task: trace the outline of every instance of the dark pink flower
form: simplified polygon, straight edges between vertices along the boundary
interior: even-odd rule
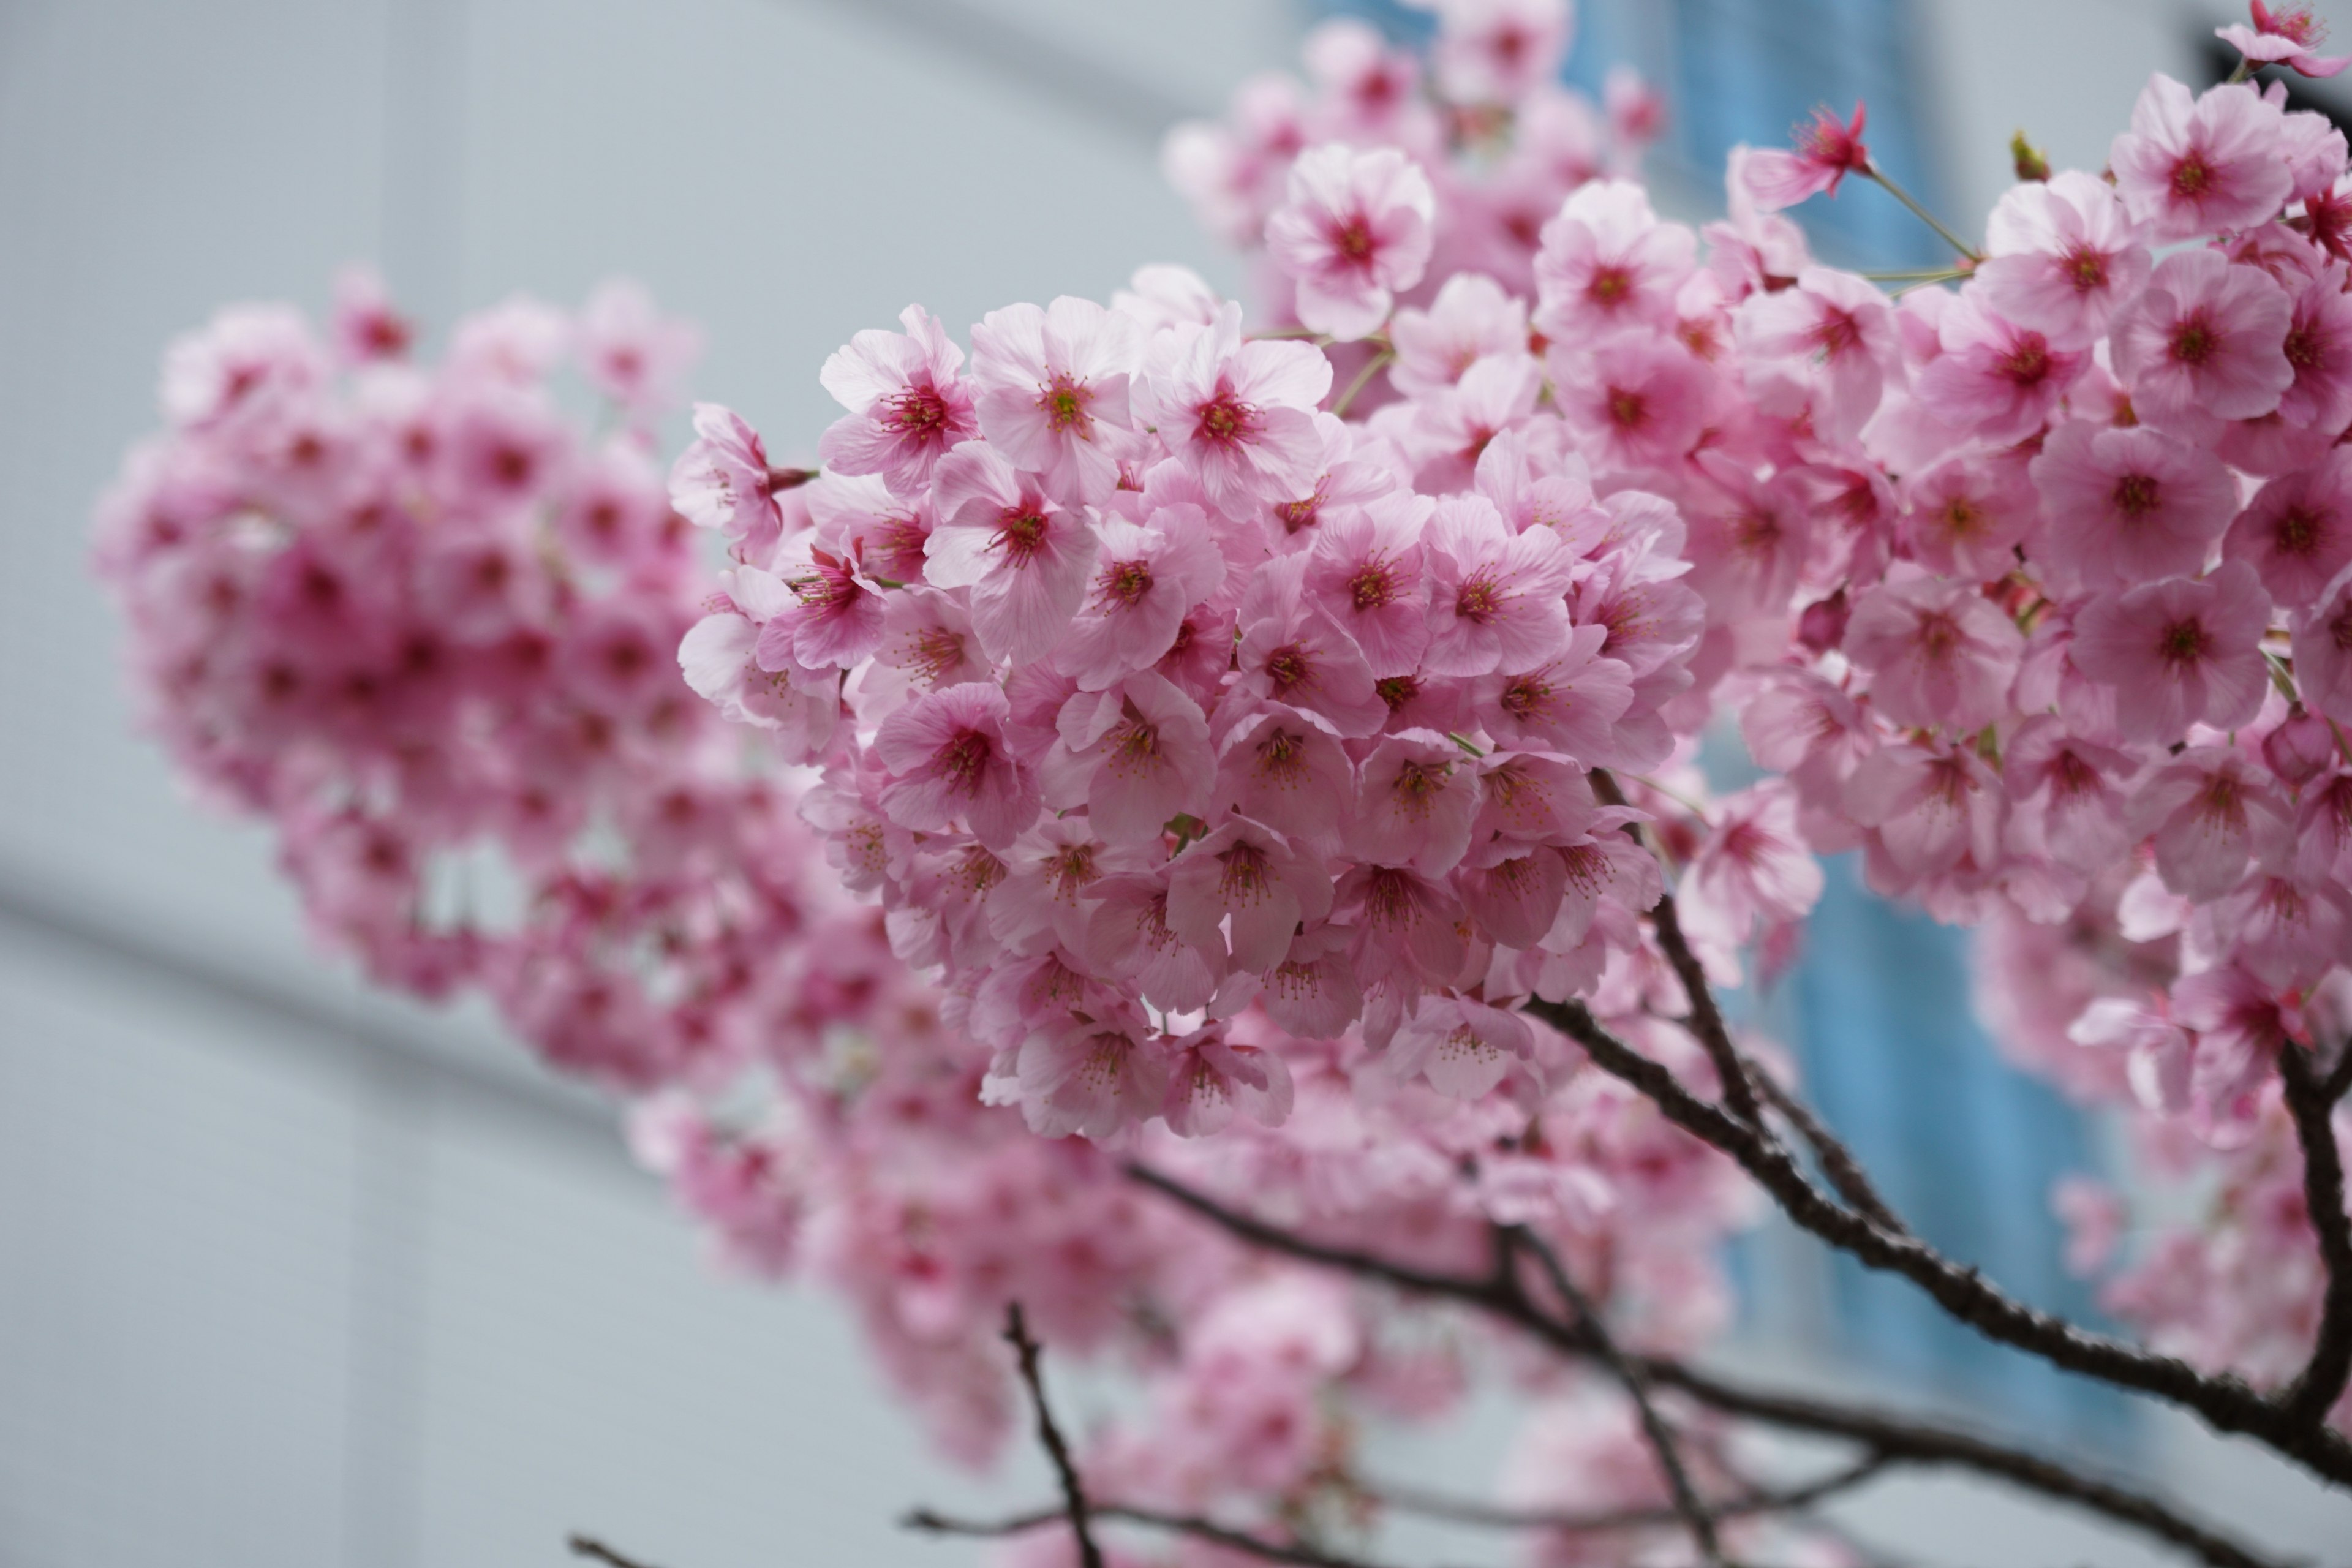
[[[2116,724],[2126,739],[2165,744],[2179,740],[2192,722],[2228,731],[2252,721],[2261,705],[2268,678],[2260,646],[2272,605],[2250,565],[2232,560],[2201,581],[2179,576],[2095,598],[2076,616],[2071,658],[2084,675],[2115,689]]]
[[[948,688],[919,697],[885,720],[876,736],[874,753],[888,775],[878,800],[893,822],[918,831],[940,831],[961,820],[988,847],[1003,849],[1035,816],[1040,805],[1036,785],[1006,742],[1003,726],[1010,708],[1003,692],[992,684],[977,682]]]
[[[2232,524],[2223,544],[2224,557],[2251,563],[2273,601],[2291,609],[2311,605],[2352,559],[2352,452],[2338,446],[2313,466],[2269,480]]]
[[[927,542],[926,578],[937,587],[969,587],[973,627],[989,656],[1022,665],[1042,658],[1059,646],[1081,604],[1099,550],[1095,532],[1082,518],[1046,499],[1033,477],[1019,473],[986,442],[968,442],[940,464],[935,491],[940,519]]]
[[[2088,588],[2115,582],[2134,583],[2199,571],[2236,510],[2236,483],[2223,465],[2200,447],[2145,428],[2105,428],[2076,419],[2058,426],[2029,468],[2048,520],[2032,550],[2074,574]]]
[[[2304,702],[2340,724],[2352,725],[2352,567],[2341,572],[2312,605],[2294,617],[2293,646],[2295,679]]]
[[[1972,284],[1943,311],[1937,332],[1940,353],[1915,375],[1914,393],[1920,405],[1948,424],[1996,445],[2028,438],[2051,417],[2059,398],[2092,362],[2087,347],[2060,348],[2042,331],[2013,323],[1996,314]]]
[[[1862,141],[1867,106],[1857,101],[1851,122],[1843,124],[1825,105],[1815,110],[1811,121],[1793,132],[1794,150],[1761,149],[1748,151],[1744,168],[1744,189],[1759,211],[1778,212],[1823,192],[1832,195],[1848,173],[1867,174],[1871,169],[1868,152]]]
[[[2007,615],[1979,593],[1974,583],[1936,578],[1916,566],[1898,563],[1881,584],[1857,597],[1843,645],[1855,663],[1871,673],[1869,694],[1873,706],[1897,725],[1946,729],[1965,735],[1991,723],[2009,709],[2009,693],[2023,651],[2023,638]]]
[[[2214,250],[2193,249],[2171,255],[2157,266],[2139,298],[2118,312],[2110,330],[2114,369],[2131,391],[2135,411],[2147,421],[2193,437],[2210,436],[2217,419],[2245,419],[2271,412],[2296,376],[2284,346],[2294,310],[2287,292],[2261,268],[2232,263]]]
[[[2352,56],[2322,57],[2316,52],[2326,37],[2326,23],[2315,16],[2310,4],[2284,4],[2273,12],[2261,0],[2250,0],[2252,28],[2236,24],[2215,28],[2216,36],[2238,49],[2252,67],[2283,63],[2307,78],[2334,77],[2352,63]]]

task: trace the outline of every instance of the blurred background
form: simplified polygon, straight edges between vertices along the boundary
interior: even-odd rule
[[[823,1299],[718,1279],[652,1184],[629,1167],[604,1109],[540,1074],[479,1016],[432,1014],[375,999],[309,949],[260,833],[198,812],[129,726],[111,620],[83,570],[89,503],[153,412],[160,348],[225,301],[282,297],[319,310],[340,263],[374,259],[404,305],[432,325],[522,289],[567,303],[624,272],[710,333],[695,391],[744,411],[784,459],[807,455],[831,413],[814,373],[829,350],[919,299],[957,330],[1001,302],[1110,291],[1141,261],[1187,261],[1229,289],[1241,280],[1157,175],[1159,135],[1258,70],[1285,68],[1314,19],[1344,9],[1409,36],[1423,19],[1394,6],[1266,0],[0,0],[0,1564],[6,1567],[482,1568],[563,1562],[563,1533],[587,1529],[666,1568],[966,1563],[975,1549],[901,1535],[891,1521],[910,1502],[1011,1506],[1043,1493],[1026,1461],[985,1482],[949,1472],[868,1374],[848,1322]],[[1653,168],[1666,205],[1693,217],[1720,209],[1710,172],[1734,141],[1777,142],[1816,101],[1869,100],[1874,153],[1931,205],[1972,225],[2008,182],[2007,138],[2021,126],[2061,163],[2097,169],[2150,68],[2215,80],[2217,5],[2162,0],[1587,0],[1569,77],[1590,86],[1622,59],[1664,89],[1673,122]],[[1878,907],[1840,876],[1814,924],[1814,953],[1773,1005],[1824,1102],[1931,1234],[2039,1300],[2081,1311],[2041,1195],[2056,1173],[2100,1163],[2097,1131],[1996,1061],[1968,1019],[1962,952],[1949,935]],[[2255,1460],[1995,1356],[1785,1237],[1764,1234],[1739,1258],[1753,1302],[1732,1358],[1758,1370],[2026,1420],[2047,1443],[2151,1466],[2180,1494],[2280,1547],[2344,1547],[2352,1513]],[[1916,1480],[1869,1494],[1843,1516],[1906,1563],[2123,1563],[2158,1560],[1965,1483]],[[1807,210],[1825,253],[1886,265],[1916,257],[1910,221],[1873,188]],[[1473,1487],[1501,1442],[1503,1414],[1479,1411],[1453,1440],[1394,1456]]]

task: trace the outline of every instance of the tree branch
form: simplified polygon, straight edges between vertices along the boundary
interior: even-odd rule
[[[1634,1405],[1646,1437],[1666,1481],[1675,1512],[1691,1535],[1704,1563],[1722,1568],[1724,1559],[1712,1512],[1701,1500],[1682,1458],[1677,1439],[1651,1400],[1647,1376],[1615,1344],[1592,1301],[1572,1280],[1559,1258],[1540,1238],[1523,1226],[1498,1229],[1504,1277],[1516,1290],[1518,1279],[1511,1260],[1515,1250],[1524,1250],[1535,1258],[1553,1290],[1560,1297],[1592,1346],[1592,1352],[1624,1388]]]
[[[1767,1100],[1794,1129],[1812,1151],[1833,1190],[1854,1210],[1892,1235],[1909,1236],[1909,1226],[1883,1198],[1853,1153],[1801,1100],[1773,1079],[1769,1072],[1758,1072],[1757,1080]]]
[[[2315,1424],[2323,1423],[2352,1376],[2352,1216],[2347,1214],[2345,1170],[2333,1123],[2335,1107],[2343,1093],[2334,1080],[2346,1076],[2344,1068],[2323,1082],[2315,1064],[2300,1048],[2291,1044],[2281,1047],[2278,1056],[2285,1104],[2294,1121],[2304,1153],[2305,1204],[2327,1278],[2319,1329],[2309,1361],[2298,1377],[2281,1393],[2279,1403],[2290,1418]],[[2347,1061],[2352,1063],[2352,1047],[2347,1047]]]
[[[1054,1417],[1043,1384],[1039,1344],[1029,1335],[1019,1302],[1008,1304],[1003,1337],[1016,1351],[1020,1375],[1026,1388],[1035,1414],[1038,1437],[1053,1464],[1064,1496],[1064,1511],[1076,1542],[1081,1568],[1104,1568],[1103,1557],[1090,1530],[1088,1503],[1066,1442]]]
[[[1582,1513],[1517,1510],[1448,1497],[1403,1485],[1380,1484],[1357,1489],[1367,1499],[1399,1510],[1464,1524],[1508,1529],[1549,1530],[1569,1533],[1592,1533],[1681,1522],[1681,1514],[1672,1506]],[[1887,1458],[1874,1454],[1815,1480],[1778,1491],[1764,1491],[1709,1503],[1710,1512],[1717,1520],[1776,1513],[1797,1513],[1875,1479],[1890,1465]]]
[[[2018,1301],[1985,1280],[1977,1269],[1958,1265],[1908,1234],[1892,1234],[1822,1194],[1777,1142],[1685,1089],[1666,1068],[1607,1033],[1580,1003],[1557,1004],[1535,998],[1525,1008],[1580,1041],[1595,1065],[1643,1092],[1672,1121],[1735,1159],[1800,1226],[1875,1269],[1900,1275],[1919,1287],[1950,1315],[1988,1338],[2028,1352],[2066,1370],[2166,1399],[2197,1413],[2217,1430],[2251,1436],[2328,1480],[2352,1485],[2352,1445],[2326,1427],[2295,1417],[2238,1377],[2203,1374],[2185,1363],[2080,1327]]]
[[[597,1539],[582,1533],[574,1532],[568,1537],[567,1543],[572,1554],[605,1564],[605,1568],[649,1568],[649,1565],[623,1554]]]
[[[1096,1503],[1090,1508],[1093,1517],[1141,1524],[1198,1538],[1269,1562],[1294,1565],[1297,1568],[1381,1568],[1377,1563],[1330,1554],[1304,1545],[1270,1542],[1206,1519],[1114,1503]],[[1022,1533],[1065,1521],[1065,1509],[1050,1508],[993,1521],[971,1521],[944,1515],[927,1510],[916,1510],[901,1518],[902,1527],[931,1533],[995,1539]]]
[[[1753,1390],[1666,1358],[1640,1358],[1640,1367],[1653,1384],[1677,1388],[1712,1408],[1790,1431],[1854,1441],[1895,1462],[1969,1469],[2093,1512],[2198,1554],[2214,1568],[2273,1568],[2265,1560],[2190,1520],[2162,1501],[2030,1453],[1931,1422],[1819,1400]],[[1560,1353],[1589,1357],[1595,1349],[1579,1328],[1553,1320],[1493,1279],[1458,1278],[1389,1262],[1373,1255],[1311,1241],[1240,1213],[1144,1165],[1126,1165],[1129,1176],[1241,1239],[1276,1253],[1419,1294],[1469,1304],[1530,1334]]]

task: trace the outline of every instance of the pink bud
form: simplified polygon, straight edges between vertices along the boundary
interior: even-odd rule
[[[1798,632],[1799,639],[1807,649],[1819,656],[1843,645],[1851,611],[1845,593],[1842,587],[1829,597],[1808,605],[1801,614]]]
[[[2276,775],[2292,787],[2299,787],[2326,769],[2333,759],[2336,740],[2327,721],[2305,710],[2298,702],[2284,721],[2263,740],[2261,751],[2266,763]]]

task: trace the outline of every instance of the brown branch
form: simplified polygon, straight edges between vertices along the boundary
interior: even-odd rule
[[[1679,1523],[1682,1515],[1671,1506],[1580,1513],[1511,1509],[1449,1497],[1399,1484],[1361,1485],[1356,1489],[1370,1500],[1403,1511],[1459,1523],[1505,1529],[1549,1530],[1569,1533],[1591,1533]],[[1708,1504],[1716,1520],[1802,1511],[1877,1478],[1890,1464],[1885,1457],[1874,1454],[1815,1480],[1778,1491],[1760,1491]]]
[[[1892,1235],[1910,1235],[1909,1226],[1881,1196],[1856,1156],[1804,1102],[1767,1072],[1758,1072],[1758,1082],[1766,1099],[1812,1151],[1832,1189],[1854,1210]]]
[[[605,1564],[607,1568],[650,1568],[646,1564],[622,1553],[595,1538],[575,1531],[568,1537],[567,1544],[572,1554]]]
[[[1676,1515],[1690,1533],[1704,1563],[1721,1568],[1725,1561],[1712,1512],[1701,1500],[1681,1457],[1678,1440],[1650,1398],[1648,1379],[1640,1367],[1624,1354],[1609,1333],[1595,1304],[1572,1280],[1557,1254],[1524,1226],[1499,1229],[1502,1274],[1515,1290],[1518,1288],[1512,1255],[1523,1249],[1536,1259],[1549,1286],[1560,1298],[1592,1346],[1592,1353],[1622,1385],[1633,1404],[1645,1436],[1667,1483]]]
[[[2236,1376],[2204,1374],[2182,1361],[2090,1331],[2053,1314],[2027,1306],[1912,1236],[1893,1234],[1823,1195],[1777,1142],[1688,1090],[1666,1068],[1607,1033],[1580,1003],[1556,1004],[1535,998],[1525,1007],[1579,1041],[1595,1065],[1642,1091],[1674,1122],[1736,1160],[1796,1224],[1870,1268],[1908,1279],[1956,1319],[1990,1339],[2022,1350],[2069,1371],[2170,1401],[2198,1414],[2216,1430],[2252,1436],[2330,1481],[2352,1485],[2352,1444],[2326,1427],[2295,1417]]]
[[[1269,1562],[1294,1565],[1297,1568],[1381,1568],[1374,1562],[1334,1555],[1305,1545],[1272,1542],[1198,1516],[1180,1515],[1116,1503],[1095,1503],[1090,1511],[1094,1517],[1145,1525],[1198,1538]],[[929,1510],[916,1510],[901,1518],[902,1527],[931,1533],[999,1539],[1060,1522],[1066,1517],[1064,1509],[1050,1508],[992,1521],[971,1521],[943,1515]]]
[[[1069,1447],[1052,1413],[1043,1384],[1040,1347],[1028,1332],[1021,1306],[1016,1302],[1008,1303],[1003,1337],[1016,1352],[1020,1376],[1025,1386],[1035,1415],[1038,1438],[1053,1464],[1064,1498],[1064,1511],[1076,1542],[1081,1568],[1104,1568],[1104,1559],[1090,1530],[1088,1503]]]
[[[2304,1154],[2305,1203],[2327,1279],[2319,1329],[2310,1358],[2301,1374],[2281,1393],[2278,1403],[2290,1418],[2313,1424],[2323,1423],[2352,1376],[2352,1216],[2347,1214],[2345,1170],[2332,1120],[2340,1095],[2334,1079],[2347,1076],[2343,1067],[2325,1081],[2299,1047],[2283,1045],[2278,1056],[2285,1104],[2294,1121]],[[2347,1061],[2352,1063],[2352,1046],[2347,1046]]]
[[[1642,1358],[1639,1365],[1653,1384],[1677,1388],[1714,1409],[1787,1430],[1851,1440],[1897,1463],[1962,1468],[2075,1506],[2196,1553],[2214,1568],[2271,1568],[2266,1560],[2203,1527],[2161,1500],[1973,1434],[1924,1420],[1820,1400],[1753,1390],[1666,1358]],[[1143,1165],[1127,1165],[1129,1176],[1241,1239],[1279,1254],[1419,1294],[1462,1302],[1522,1330],[1560,1353],[1589,1357],[1594,1347],[1576,1327],[1553,1320],[1493,1278],[1457,1278],[1391,1262],[1374,1255],[1311,1241],[1243,1214]]]
[[[1685,1022],[1714,1064],[1731,1113],[1761,1132],[1766,1125],[1748,1065],[1738,1052],[1717,1003],[1703,966],[1685,940],[1672,891],[1666,890],[1652,912],[1652,921],[1660,946],[1685,992],[1691,1012]],[[1590,775],[1595,795],[1606,805],[1622,806],[1628,802],[1611,773],[1594,768]],[[1643,841],[1638,825],[1628,824],[1625,831],[1639,843]]]

